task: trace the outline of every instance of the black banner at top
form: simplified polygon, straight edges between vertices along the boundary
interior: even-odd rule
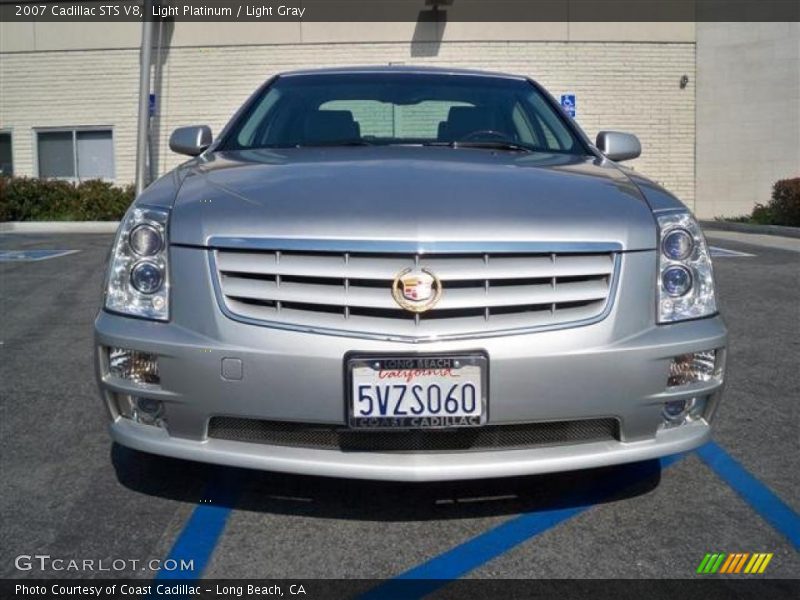
[[[789,22],[800,21],[800,1],[796,0],[277,0],[59,0],[55,1],[15,0],[0,0],[0,22],[59,21],[137,21],[148,20],[256,22],[413,22],[436,19],[451,22]]]

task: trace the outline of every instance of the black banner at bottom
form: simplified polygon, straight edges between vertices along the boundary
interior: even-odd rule
[[[236,580],[206,579],[197,581],[173,580],[30,579],[0,579],[0,596],[3,600],[33,598],[72,600],[91,598],[103,600],[130,599],[174,599],[283,598],[305,600],[409,600],[427,597],[444,600],[478,598],[485,600],[499,598],[507,600],[590,598],[594,600],[652,600],[680,598],[684,600],[779,600],[800,597],[800,579],[793,580],[730,578],[670,580],[568,580],[472,579],[446,580],[437,579],[347,580],[324,579],[294,580]]]

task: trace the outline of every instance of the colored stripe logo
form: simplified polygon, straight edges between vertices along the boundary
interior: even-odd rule
[[[773,557],[774,553],[706,553],[700,564],[697,568],[696,573],[701,574],[761,574],[765,572],[767,566]]]

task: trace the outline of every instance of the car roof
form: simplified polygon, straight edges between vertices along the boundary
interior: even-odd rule
[[[414,74],[470,76],[519,80],[526,80],[525,76],[496,72],[446,67],[436,67],[405,65],[378,65],[374,66],[360,66],[336,67],[298,70],[281,73],[279,77],[295,77],[321,75],[376,74]]]

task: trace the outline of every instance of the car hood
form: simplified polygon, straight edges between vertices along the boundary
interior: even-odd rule
[[[536,153],[526,154],[480,149],[400,146],[376,147],[297,148],[213,153],[190,169],[176,196],[170,234],[172,243],[205,246],[222,246],[234,238],[297,238],[306,239],[483,242],[535,241],[545,243],[603,242],[616,244],[625,250],[654,249],[657,240],[652,212],[639,190],[614,164],[598,158]]]

